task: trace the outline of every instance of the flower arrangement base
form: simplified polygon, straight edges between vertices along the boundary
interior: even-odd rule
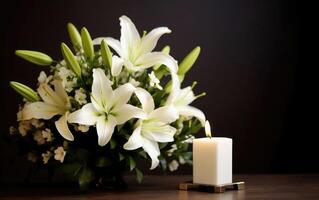
[[[228,190],[241,190],[245,189],[245,182],[236,182],[228,184],[220,185],[214,185],[198,184],[191,182],[193,181],[189,181],[187,182],[183,182],[179,184],[179,190],[183,190],[187,191],[192,190],[205,192],[218,193],[223,193]]]

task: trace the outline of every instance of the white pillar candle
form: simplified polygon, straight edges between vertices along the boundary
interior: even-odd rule
[[[218,137],[209,137],[205,138],[193,139],[193,183],[212,185],[220,185],[232,183],[232,139],[228,138]]]

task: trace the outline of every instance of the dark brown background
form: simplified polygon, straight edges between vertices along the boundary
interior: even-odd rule
[[[158,26],[167,26],[174,32],[161,38],[157,50],[167,44],[171,45],[173,56],[180,60],[190,50],[198,44],[203,48],[198,61],[186,78],[186,84],[195,80],[199,82],[195,92],[206,91],[208,95],[194,103],[206,113],[208,119],[213,122],[215,135],[230,137],[234,139],[234,172],[239,173],[307,172],[319,172],[319,162],[317,154],[316,140],[313,140],[315,133],[311,128],[311,122],[303,111],[311,107],[304,104],[304,91],[301,87],[303,61],[301,56],[299,7],[295,1],[270,0],[266,1],[239,1],[235,0],[201,1],[190,0],[176,1],[126,1],[122,0],[104,1],[37,1],[33,0],[23,1],[12,1],[7,5],[2,5],[1,22],[1,125],[1,134],[7,134],[9,126],[15,122],[15,115],[20,98],[8,85],[9,80],[15,80],[34,86],[39,72],[45,69],[28,63],[14,56],[14,49],[30,49],[44,52],[57,59],[61,58],[59,47],[61,41],[69,41],[66,29],[67,22],[72,22],[79,27],[86,26],[93,37],[108,35],[118,38],[120,30],[118,18],[123,14],[127,15],[133,20],[140,31],[149,30]],[[0,180],[13,179],[19,180],[25,173],[26,163],[17,158],[13,158],[13,147],[0,140]],[[190,172],[189,168],[184,168],[181,172]]]

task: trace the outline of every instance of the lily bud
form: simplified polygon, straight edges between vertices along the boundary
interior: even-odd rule
[[[82,41],[81,36],[77,29],[72,23],[68,23],[67,26],[68,33],[73,45],[76,50],[80,50],[82,47]]]
[[[75,57],[72,52],[65,43],[62,43],[61,46],[62,56],[63,54],[64,59],[71,70],[79,77],[81,77],[81,68]]]
[[[10,85],[13,89],[27,100],[27,101],[31,102],[35,102],[40,100],[40,98],[34,90],[27,86],[18,82],[12,81],[11,80]]]
[[[178,73],[179,75],[186,74],[190,69],[193,65],[197,59],[200,53],[200,49],[201,50],[199,46],[198,46],[192,50],[183,60],[180,64],[179,67]]]
[[[50,66],[52,64],[53,60],[51,57],[43,53],[35,51],[23,50],[16,50],[15,53],[18,56],[32,63],[42,66]]]
[[[104,41],[106,40],[102,40],[101,45],[101,54],[103,62],[103,63],[107,68],[111,69],[112,63],[112,54],[106,42]]]
[[[94,49],[91,37],[88,31],[84,26],[81,31],[81,35],[83,48],[85,55],[92,61],[94,57]]]

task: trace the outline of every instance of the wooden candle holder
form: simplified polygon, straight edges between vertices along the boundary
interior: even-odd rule
[[[228,184],[220,185],[214,185],[198,184],[191,182],[193,181],[187,181],[189,182],[184,182],[179,184],[179,190],[184,190],[186,191],[191,190],[207,192],[218,193],[223,193],[227,190],[241,190],[245,189],[245,183],[243,182],[236,182]]]

